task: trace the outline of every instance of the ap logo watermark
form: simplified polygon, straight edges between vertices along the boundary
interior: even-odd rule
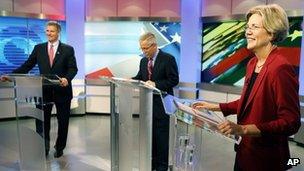
[[[296,165],[300,164],[300,158],[289,158],[287,164],[289,166],[298,166]]]

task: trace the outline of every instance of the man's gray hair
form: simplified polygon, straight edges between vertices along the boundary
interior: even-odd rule
[[[61,24],[60,26],[59,22],[55,21],[48,21],[46,25],[49,26],[55,26],[56,27],[58,32],[61,32]]]
[[[139,41],[141,42],[146,41],[146,42],[148,45],[157,44],[155,35],[153,33],[149,32],[145,33],[144,34],[140,36]]]

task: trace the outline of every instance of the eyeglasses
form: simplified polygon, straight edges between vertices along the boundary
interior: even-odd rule
[[[154,44],[153,43],[148,46],[146,47],[141,47],[139,48],[143,51],[149,50]]]
[[[246,25],[244,28],[245,31],[250,31],[248,30],[252,31],[256,31],[262,28],[263,28],[263,27],[255,25],[250,26]]]

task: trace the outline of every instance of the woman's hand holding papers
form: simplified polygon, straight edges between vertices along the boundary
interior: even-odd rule
[[[260,130],[254,124],[242,125],[237,124],[228,120],[226,120],[222,123],[221,123],[217,126],[219,131],[225,135],[227,136],[234,135],[241,135],[239,136],[245,135],[256,136],[260,136]],[[192,108],[199,110],[201,109],[205,109],[213,111],[221,111],[219,105],[220,104],[216,104],[203,101],[197,101],[192,104]]]
[[[244,126],[240,125],[237,124],[228,120],[226,120],[226,121],[218,125],[218,128],[220,132],[227,136],[232,135],[230,134],[237,135],[244,135],[246,130]]]
[[[219,104],[207,103],[209,102],[202,101],[198,101],[193,103],[192,104],[192,108],[199,110],[200,109],[205,109],[215,111],[220,111],[220,109]]]
[[[239,125],[235,123],[228,120],[218,125],[218,127],[219,131],[225,135],[229,136],[230,135],[241,135],[260,136],[261,132],[260,131],[256,126],[257,125],[252,124],[244,125]]]

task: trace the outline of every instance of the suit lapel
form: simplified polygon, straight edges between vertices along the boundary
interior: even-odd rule
[[[262,82],[264,77],[267,70],[267,66],[268,65],[264,66],[258,75],[258,77],[257,77],[255,82],[253,86],[247,101],[245,106],[244,111],[245,111],[249,104],[253,99],[253,98],[257,92],[257,91],[259,88]],[[253,72],[253,70],[251,73],[251,77]],[[254,71],[254,68],[253,69]]]
[[[48,42],[47,42],[43,44],[43,50],[44,48],[43,53],[45,54],[41,56],[46,59],[42,60],[44,61],[47,61],[47,64],[51,69],[50,62],[48,51]]]
[[[247,73],[245,79],[244,87],[242,91],[240,102],[240,105],[238,107],[237,113],[241,114],[242,113],[244,112],[242,111],[241,110],[241,109],[244,104],[243,104],[245,99],[244,98],[245,95],[250,81],[251,79],[251,77],[253,73],[255,64],[256,64],[256,58],[254,62],[253,60],[253,64],[248,66],[247,71]]]
[[[53,63],[52,67],[55,65],[58,60],[61,53],[61,43],[59,40],[59,44],[56,52],[55,55],[53,62]]]
[[[148,61],[146,57],[142,57],[140,66],[140,70],[143,82],[144,81],[148,80]]]
[[[161,58],[162,54],[161,56],[162,51],[160,49],[159,52],[154,63],[152,74],[152,77],[155,78],[155,75],[158,70],[159,65],[161,62]]]
[[[244,106],[244,111],[245,111],[256,94],[261,84],[262,83],[267,72],[268,67],[274,59],[276,55],[274,55],[277,51],[277,49],[274,49],[270,54],[266,60],[264,66],[259,73],[253,86],[250,94],[246,103],[245,108]],[[257,62],[257,60],[253,63],[255,64],[251,66],[250,69],[249,73],[251,78],[253,71],[254,73],[255,66]],[[243,111],[239,111],[242,112],[244,112]],[[249,79],[248,81],[250,81]],[[247,90],[247,87],[246,88]]]

